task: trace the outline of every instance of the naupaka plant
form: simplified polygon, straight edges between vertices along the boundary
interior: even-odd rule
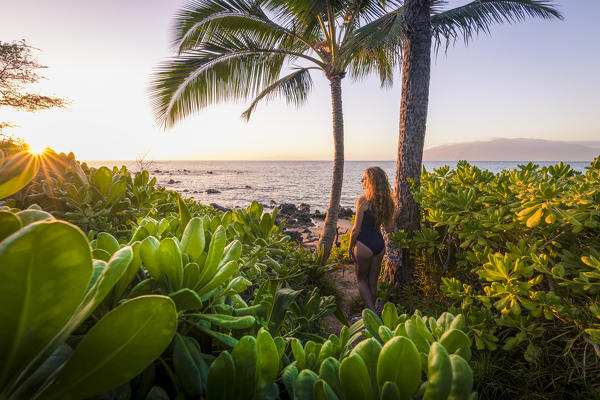
[[[89,242],[80,229],[66,222],[55,220],[51,215],[38,210],[25,210],[15,214],[7,210],[1,210],[2,236],[0,243],[0,301],[3,305],[0,311],[0,353],[4,356],[0,360],[0,399],[79,399],[99,394],[129,381],[161,354],[171,341],[177,326],[176,307],[169,297],[152,295],[141,297],[125,302],[109,312],[91,327],[74,348],[68,341],[71,335],[92,313],[122,277],[132,260],[133,252],[130,247],[122,247],[107,261],[93,260]]]

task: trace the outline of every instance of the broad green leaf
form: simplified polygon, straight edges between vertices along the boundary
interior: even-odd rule
[[[207,387],[207,398],[217,400],[235,400],[240,397],[235,397],[235,389],[237,381],[236,376],[236,370],[232,356],[226,351],[222,351],[217,358],[211,365],[208,372]],[[247,393],[248,397],[251,393]]]
[[[118,181],[118,182],[113,183],[110,188],[108,196],[107,201],[108,204],[112,204],[118,201],[126,194],[127,186],[126,182],[122,181]]]
[[[22,227],[22,223],[19,217],[12,213],[8,211],[0,210],[0,242],[7,237],[13,233],[17,231]]]
[[[446,399],[450,391],[452,383],[452,368],[450,358],[446,349],[442,345],[435,341],[431,346],[428,357],[427,386],[422,400],[429,400]]]
[[[398,387],[402,399],[409,399],[417,390],[421,383],[421,357],[414,343],[409,338],[398,336],[393,338],[384,345],[380,353],[377,368],[377,381],[380,389],[386,381],[394,382]]]
[[[181,243],[183,252],[189,255],[193,261],[197,260],[204,251],[205,245],[205,237],[203,223],[203,218],[195,217],[190,219],[183,233]]]
[[[181,196],[182,195],[178,194],[178,198],[177,200],[179,212],[179,225],[181,230],[185,229],[185,228],[190,220],[191,219],[191,215],[187,206],[184,200]]]
[[[68,361],[58,373],[55,379],[43,394],[42,399],[59,399],[64,400],[85,398],[107,391],[128,381],[138,374],[164,351],[171,341],[177,327],[177,317],[174,303],[166,296],[142,296],[126,302],[110,312],[89,330],[76,348]]]
[[[208,366],[200,353],[196,343],[194,343],[194,339],[177,334],[174,339],[173,362],[174,368],[181,388],[186,396],[190,398],[199,398],[206,390],[208,370]]]
[[[238,266],[237,261],[231,261],[222,267],[206,285],[197,290],[198,294],[201,295],[205,294],[227,282],[232,276],[236,274],[238,270]]]
[[[313,388],[316,400],[340,400],[336,394],[328,383],[322,379],[320,379],[315,382]],[[264,215],[269,215],[268,213]]]
[[[440,339],[439,343],[444,346],[449,353],[453,353],[459,349],[463,347],[470,347],[471,341],[467,335],[463,332],[459,330],[455,329],[451,329],[444,333]]]
[[[175,292],[169,294],[169,297],[171,297],[175,303],[178,311],[197,310],[202,309],[202,302],[199,295],[191,289],[187,288],[183,288]]]
[[[149,236],[141,242],[140,251],[140,255],[142,259],[143,265],[145,266],[151,277],[158,281],[161,281],[163,276],[158,255],[158,250],[160,246],[160,242],[153,236]]]
[[[290,364],[282,371],[281,375],[281,379],[283,383],[290,398],[296,398],[295,391],[296,393],[296,382],[298,374],[298,369],[295,364]]]
[[[200,268],[197,263],[193,262],[194,263],[188,263],[184,268],[184,275],[182,287],[187,288],[193,289],[198,281],[200,276]]]
[[[161,240],[158,252],[160,266],[162,273],[168,280],[169,287],[173,290],[181,288],[183,283],[183,265],[179,246],[174,238],[169,238]]]
[[[13,394],[14,398],[21,399],[29,399],[34,397],[34,395],[38,389],[50,376],[53,373],[69,358],[72,353],[72,349],[68,344],[63,343],[50,355],[23,384],[19,386],[18,391]]]
[[[208,281],[212,279],[216,271],[224,251],[226,240],[226,236],[225,229],[221,226],[219,226],[212,236],[210,243],[208,254],[207,258],[202,269],[200,279],[196,288],[198,289],[205,285]]]
[[[452,371],[452,382],[450,392],[448,398],[450,400],[467,400],[471,394],[473,386],[473,372],[467,361],[457,355],[451,354],[450,359]]]
[[[15,379],[18,375],[48,343],[54,337],[78,306],[84,294],[92,275],[92,262],[89,245],[85,236],[77,227],[58,220],[31,224],[10,236],[0,243],[0,322],[0,378],[0,388],[4,389],[6,385]]]
[[[96,248],[104,250],[112,256],[115,252],[119,250],[120,247],[118,242],[111,234],[104,232],[100,232],[97,237],[96,242]]]
[[[213,325],[217,326],[224,329],[231,329],[235,330],[244,329],[248,329],[253,326],[255,322],[255,318],[249,315],[247,316],[232,316],[220,314],[193,314],[204,320],[209,321]]]
[[[107,196],[109,192],[112,181],[112,173],[107,167],[103,166],[97,170],[93,173],[91,181],[97,188],[103,196]]]
[[[312,371],[308,369],[304,369],[298,374],[296,382],[296,393],[298,400],[315,400],[314,390],[313,388],[315,383],[320,377]]]
[[[231,355],[234,361],[236,374],[236,390],[235,394],[236,398],[243,398],[255,392],[257,373],[256,369],[258,357],[256,339],[251,336],[246,336],[241,338],[233,350]]]
[[[21,211],[16,214],[20,219],[23,226],[26,226],[32,223],[39,221],[50,220],[54,220],[54,217],[49,213],[45,211],[32,209],[27,209]]]
[[[140,253],[141,242],[135,242],[131,246],[133,253],[132,259],[124,273],[116,284],[114,291],[114,296],[116,300],[119,300],[127,288],[132,282],[141,266],[142,261],[139,251]]]
[[[327,382],[328,384],[334,391],[338,397],[343,398],[343,390],[339,378],[339,368],[340,364],[337,359],[333,357],[329,357],[322,362],[319,369],[319,376]]]
[[[382,348],[381,344],[375,338],[371,338],[362,341],[356,345],[350,354],[358,354],[363,360],[368,371],[373,392],[378,393],[378,387],[376,375],[379,355]]]
[[[353,400],[374,399],[378,392],[373,392],[366,364],[364,362],[361,356],[355,353],[344,359],[340,362],[339,373],[340,381],[343,388],[346,400]]]
[[[279,360],[277,348],[270,334],[262,327],[257,334],[257,368],[258,390],[262,391],[271,386],[275,381],[279,372]]]
[[[286,313],[289,311],[290,304],[294,302],[301,291],[297,291],[289,288],[282,288],[277,290],[273,304],[268,317],[269,325],[270,323],[269,330],[272,332],[278,332],[284,321]]]
[[[0,200],[17,192],[26,186],[36,175],[39,169],[39,156],[26,152],[22,152],[14,155],[5,160],[0,166]]]

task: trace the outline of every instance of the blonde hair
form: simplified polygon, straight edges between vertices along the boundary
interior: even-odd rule
[[[366,179],[365,184],[365,191],[366,197],[370,204],[371,209],[374,215],[377,227],[379,227],[383,224],[384,226],[392,217],[394,209],[394,202],[388,179],[384,171],[379,167],[374,166],[366,169],[365,174]]]

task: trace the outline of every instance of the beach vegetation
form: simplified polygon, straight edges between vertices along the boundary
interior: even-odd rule
[[[412,193],[421,206],[421,227],[411,239],[403,231],[391,235],[393,246],[414,258],[417,270],[414,290],[405,287],[404,291],[416,292],[412,297],[436,297],[440,307],[462,313],[476,346],[483,354],[508,353],[494,356],[508,364],[512,359],[520,369],[499,368],[492,379],[508,382],[503,395],[508,396],[526,392],[558,398],[562,396],[586,397],[599,388],[600,356],[599,249],[600,218],[598,182],[600,178],[600,157],[581,173],[562,163],[544,168],[531,163],[495,174],[460,161],[455,169],[443,167],[430,172],[422,171],[422,185]],[[486,375],[490,373],[489,359],[483,357],[478,363]],[[491,396],[492,390],[488,392],[480,386],[479,392]],[[539,372],[533,377],[529,366]],[[408,304],[404,297],[400,303]]]
[[[30,183],[1,201],[0,250],[4,304],[37,304],[32,292],[42,300],[51,295],[45,284],[70,285],[63,270],[73,263],[87,266],[73,276],[86,272],[78,286],[53,304],[69,301],[71,305],[57,321],[42,308],[24,317],[21,331],[7,321],[8,330],[24,340],[33,340],[28,333],[41,317],[55,332],[24,349],[3,341],[11,355],[3,371],[2,392],[10,399],[63,397],[67,387],[74,398],[152,398],[161,396],[186,398],[239,397],[242,392],[256,398],[349,398],[366,395],[372,398],[472,398],[474,389],[483,397],[514,398],[533,393],[546,398],[589,397],[597,391],[599,309],[597,275],[600,249],[595,244],[600,222],[597,206],[600,160],[595,160],[582,174],[563,164],[543,168],[530,164],[496,174],[460,162],[454,170],[446,167],[423,172],[422,185],[412,193],[421,205],[421,228],[411,237],[402,232],[391,235],[392,246],[410,253],[417,266],[415,287],[404,287],[401,296],[383,285],[379,293],[394,301],[384,306],[380,317],[367,309],[356,323],[349,325],[334,299],[318,283],[336,267],[319,263],[316,256],[292,242],[276,222],[277,208],[267,212],[256,201],[246,208],[223,213],[156,186],[147,172],[132,174],[124,168],[91,169],[65,154],[52,156],[67,166],[54,170],[52,184],[64,189],[65,182],[77,182],[74,173],[86,178],[77,184],[104,195],[103,208],[112,193],[122,193],[117,184],[124,181],[128,199],[140,198],[128,204],[129,222],[120,224],[120,211],[107,213],[107,232],[88,228],[73,214],[64,213],[35,188],[50,180],[43,174],[29,174]],[[128,346],[127,356],[104,350],[121,344],[113,332],[130,332],[137,329],[163,341],[147,354]],[[151,298],[168,305],[170,317],[140,330],[154,314],[138,306]],[[14,265],[29,265],[38,289],[29,292],[11,290],[23,281]],[[120,363],[118,380],[101,367],[82,380],[74,379],[87,365]],[[330,335],[324,317],[334,315],[344,325],[338,335]],[[29,208],[15,207],[34,193],[42,195]],[[16,306],[5,309],[5,316],[22,313]],[[397,360],[404,360],[404,373],[397,374]],[[18,153],[2,161],[7,167]],[[75,221],[80,228],[56,218]]]

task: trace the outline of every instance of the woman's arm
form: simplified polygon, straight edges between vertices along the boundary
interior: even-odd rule
[[[391,218],[384,226],[386,233],[391,233],[394,231],[395,223],[399,217],[401,212],[400,208],[394,205],[394,209],[393,214]]]
[[[350,259],[354,259],[353,252],[354,248],[359,234],[361,230],[362,222],[364,214],[364,205],[366,204],[366,200],[363,195],[357,199],[356,206],[356,212],[355,221],[351,233],[348,250],[348,255]]]

